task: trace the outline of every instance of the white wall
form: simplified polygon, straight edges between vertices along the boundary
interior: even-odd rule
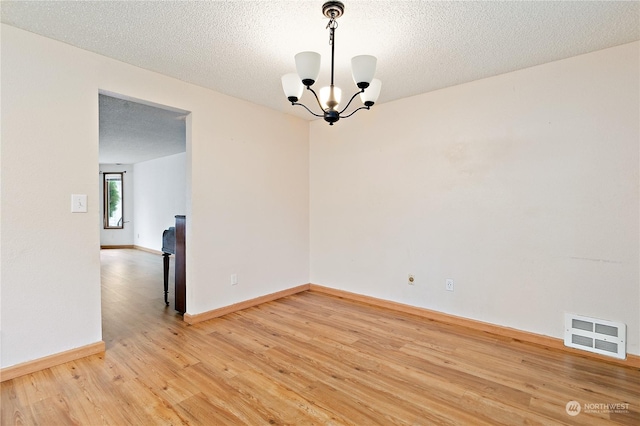
[[[134,245],[134,229],[135,223],[134,218],[135,204],[134,187],[135,177],[133,165],[99,164],[100,173],[98,181],[99,195],[98,193],[99,205],[99,212],[100,216],[98,225],[100,230],[100,246],[118,246],[122,245],[127,246]],[[124,212],[123,210],[124,223],[122,229],[104,229],[103,213],[104,205],[103,182],[103,172],[124,172],[123,179],[123,200]]]
[[[559,338],[563,336],[563,313],[569,312],[624,322],[628,327],[628,352],[640,355],[639,204],[639,42],[613,48],[377,106],[331,127],[320,121],[310,125],[311,282]],[[455,292],[445,292],[445,278],[455,279]],[[406,285],[408,273],[416,274],[416,285]]]
[[[193,112],[187,119],[187,303],[187,313],[195,314],[309,282],[308,126],[305,121],[101,56],[2,24],[1,29],[2,120],[0,269],[2,273],[1,330],[2,349],[0,365],[4,367],[101,341],[99,236],[98,139],[98,95],[99,89]],[[89,194],[89,213],[70,213],[70,194]],[[237,272],[240,284],[230,287],[228,274]]]
[[[135,176],[134,187],[135,209],[133,218],[135,226],[134,235],[135,245],[159,251],[162,247],[162,231],[175,225],[175,215],[186,215],[186,194],[187,190],[186,179],[186,152],[174,155],[134,164]]]

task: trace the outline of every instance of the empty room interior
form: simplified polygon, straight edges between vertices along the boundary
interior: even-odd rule
[[[0,362],[2,424],[388,425],[481,424],[640,424],[640,2],[636,1],[183,1],[1,1],[0,6],[1,151],[0,162]]]

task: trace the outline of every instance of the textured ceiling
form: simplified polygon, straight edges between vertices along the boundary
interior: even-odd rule
[[[2,22],[113,58],[281,111],[312,119],[302,108],[290,106],[281,90],[280,75],[296,70],[293,57],[298,51],[315,50],[323,55],[323,69],[319,83],[327,85],[330,51],[326,21],[321,11],[322,1],[97,1],[4,1],[0,4]],[[605,48],[640,39],[640,2],[584,1],[512,1],[502,2],[371,1],[345,0],[345,11],[336,34],[336,83],[342,87],[345,95],[354,91],[349,68],[350,58],[358,54],[372,54],[378,57],[377,77],[383,81],[381,103]],[[302,99],[311,106],[307,93]]]
[[[100,94],[99,99],[99,164],[132,164],[179,153],[186,151],[186,140],[185,117],[187,113],[183,111],[169,110]]]

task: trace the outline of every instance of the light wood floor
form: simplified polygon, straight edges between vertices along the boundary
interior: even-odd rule
[[[600,424],[640,424],[640,371],[552,351],[500,337],[435,322],[318,293],[306,292],[188,327],[172,309],[164,307],[162,292],[162,257],[136,250],[103,250],[103,329],[107,350],[104,356],[94,356],[5,382],[1,387],[2,425],[20,424],[33,425],[141,425],[170,424],[215,425],[262,424],[318,425],[545,424],[595,425]],[[627,412],[615,413],[601,406],[590,406],[594,412],[569,416],[564,407],[573,400],[583,404],[629,404]]]

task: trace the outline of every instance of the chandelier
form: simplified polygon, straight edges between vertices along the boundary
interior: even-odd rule
[[[331,47],[331,71],[330,86],[321,88],[319,94],[311,87],[317,80],[320,69],[321,57],[319,53],[307,51],[296,54],[295,59],[297,73],[286,74],[282,78],[282,84],[285,94],[292,105],[298,105],[304,107],[308,112],[317,117],[321,117],[331,125],[343,118],[348,118],[358,111],[364,109],[369,110],[374,104],[379,96],[381,88],[381,81],[373,78],[375,73],[377,59],[373,56],[367,55],[354,56],[351,61],[353,79],[359,90],[351,98],[343,109],[338,109],[341,99],[341,89],[334,85],[334,67],[335,33],[338,26],[337,19],[344,14],[344,4],[339,1],[329,1],[323,4],[322,10],[325,17],[330,18],[326,28],[329,29],[329,43]],[[322,113],[315,113],[307,106],[298,102],[302,95],[304,87],[313,94]],[[344,114],[354,99],[359,95],[363,105],[344,116]]]

